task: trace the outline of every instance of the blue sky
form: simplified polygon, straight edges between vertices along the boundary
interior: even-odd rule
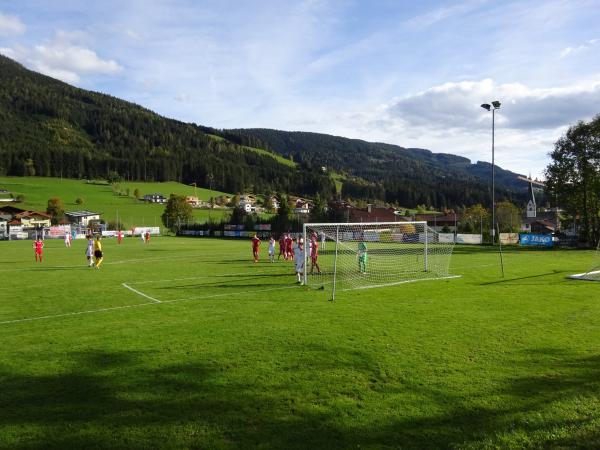
[[[261,127],[320,132],[462,155],[475,160],[491,161],[491,116],[478,105],[498,99],[503,104],[496,117],[496,161],[501,167],[541,177],[554,143],[570,125],[600,113],[600,0],[497,1],[321,0],[292,1],[112,0],[85,2],[74,0],[0,0],[0,52],[33,69],[83,88],[104,92],[143,105],[167,117],[219,128]]]

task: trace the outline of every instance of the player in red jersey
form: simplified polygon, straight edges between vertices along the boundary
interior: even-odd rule
[[[286,259],[292,260],[294,259],[293,240],[290,233],[287,233],[285,241],[286,246],[285,249]]]
[[[42,262],[42,261],[44,242],[39,238],[34,241],[33,246],[35,253],[35,258],[36,262]]]
[[[317,268],[317,273],[320,274],[321,272],[320,268],[317,261],[318,257],[318,251],[319,245],[317,241],[317,237],[315,233],[312,234],[310,241],[310,252],[311,264],[310,273],[312,274],[315,267]]]
[[[261,241],[256,234],[255,234],[252,239],[252,248],[253,252],[254,262],[257,263],[259,258],[259,247],[261,243]]]
[[[281,234],[281,235],[278,242],[279,246],[279,250],[278,261],[283,254],[284,260],[286,259],[285,246],[286,246],[285,239],[285,234]]]
[[[118,244],[121,244],[123,238],[123,234],[121,230],[119,230],[117,236]]]

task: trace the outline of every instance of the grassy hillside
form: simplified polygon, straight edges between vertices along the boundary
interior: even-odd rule
[[[565,275],[589,268],[593,251],[506,249],[506,278],[500,278],[497,253],[491,248],[457,247],[450,270],[463,278],[345,292],[329,303],[327,291],[306,290],[296,285],[291,262],[252,262],[249,242],[212,239],[156,238],[146,246],[136,239],[104,240],[105,261],[100,270],[87,269],[82,240],[67,249],[60,240],[47,242],[43,264],[34,263],[30,241],[0,242],[0,385],[0,447],[8,449],[292,449],[600,449],[600,307],[597,284],[565,280]]]
[[[45,211],[48,199],[52,197],[58,197],[64,202],[66,211],[83,210],[88,210],[101,213],[103,219],[107,221],[116,220],[117,214],[126,227],[139,226],[162,226],[160,217],[164,210],[164,205],[146,203],[133,198],[133,191],[137,188],[142,194],[161,193],[167,197],[172,193],[184,195],[196,195],[201,199],[208,200],[212,196],[225,194],[219,191],[211,191],[174,182],[157,183],[129,182],[120,183],[121,192],[129,188],[130,196],[117,195],[111,186],[106,184],[92,184],[82,180],[78,180],[43,177],[0,177],[0,189],[6,189],[12,192],[15,197],[20,194],[25,196],[25,202],[13,204],[19,208]],[[199,223],[208,220],[208,210],[194,209],[194,216]],[[210,212],[212,219],[218,220],[229,212],[217,209]],[[76,204],[75,200],[80,197],[85,201],[80,205]]]

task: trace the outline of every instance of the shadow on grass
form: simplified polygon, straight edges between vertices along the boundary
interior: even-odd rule
[[[478,283],[482,286],[487,285],[502,284],[506,283],[515,284],[521,284],[519,283],[513,283],[516,281],[520,281],[545,277],[551,276],[563,273],[567,273],[567,271],[553,270],[552,271],[540,274],[519,277],[507,278],[502,279],[494,281]],[[564,281],[564,277],[559,280],[562,282]],[[548,284],[547,282],[543,284]]]
[[[559,351],[547,350],[533,352],[527,357],[540,363],[539,375],[525,375],[473,398],[458,394],[448,384],[442,389],[418,380],[402,382],[387,375],[378,362],[362,351],[317,344],[298,349],[287,343],[287,352],[298,356],[275,361],[270,371],[254,369],[251,376],[233,363],[180,355],[187,361],[166,366],[160,354],[149,352],[90,351],[70,354],[53,374],[16,373],[5,368],[0,370],[0,446],[16,449],[115,448],[139,449],[152,448],[260,448],[265,449],[428,448],[501,447],[508,442],[495,440],[500,435],[525,435],[527,447],[598,448],[600,440],[592,405],[583,413],[551,411],[556,402],[582,402],[598,394],[600,374],[600,357],[574,359]],[[417,399],[422,408],[411,416],[398,401],[404,399]],[[367,384],[358,391],[343,376],[364,379]]]

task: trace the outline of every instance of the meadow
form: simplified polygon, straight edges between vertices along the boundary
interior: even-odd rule
[[[65,211],[87,210],[101,213],[101,218],[107,222],[116,220],[117,216],[127,229],[136,226],[162,226],[160,217],[164,211],[164,205],[143,202],[135,198],[133,194],[135,189],[139,189],[142,199],[144,194],[160,193],[168,198],[171,193],[182,195],[195,195],[200,199],[208,201],[211,196],[225,195],[219,191],[197,188],[174,182],[155,183],[151,182],[119,182],[119,190],[125,193],[129,190],[129,195],[118,195],[109,184],[88,182],[81,180],[41,177],[12,177],[0,176],[0,188],[10,191],[14,196],[21,195],[25,197],[25,201],[10,204],[23,209],[31,209],[41,211],[46,211],[48,199],[55,197],[61,198],[65,206]],[[207,221],[209,217],[208,209],[193,209],[195,221],[202,223]],[[215,209],[210,212],[211,219],[218,221],[225,215],[229,214],[229,210]],[[84,199],[82,204],[75,203],[77,198]]]
[[[66,249],[61,240],[46,241],[44,262],[35,264],[31,241],[0,242],[0,447],[13,449],[118,448],[272,449],[424,448],[600,448],[600,283],[569,280],[566,275],[585,271],[592,259],[592,251],[505,249],[505,278],[501,277],[497,254],[492,247],[456,246],[450,270],[461,278],[410,283],[390,287],[341,292],[332,303],[327,292],[296,285],[291,262],[267,262],[264,247],[261,262],[253,264],[248,241],[162,237],[145,244],[134,238],[104,241],[105,260],[99,271],[86,267],[83,240]]]

